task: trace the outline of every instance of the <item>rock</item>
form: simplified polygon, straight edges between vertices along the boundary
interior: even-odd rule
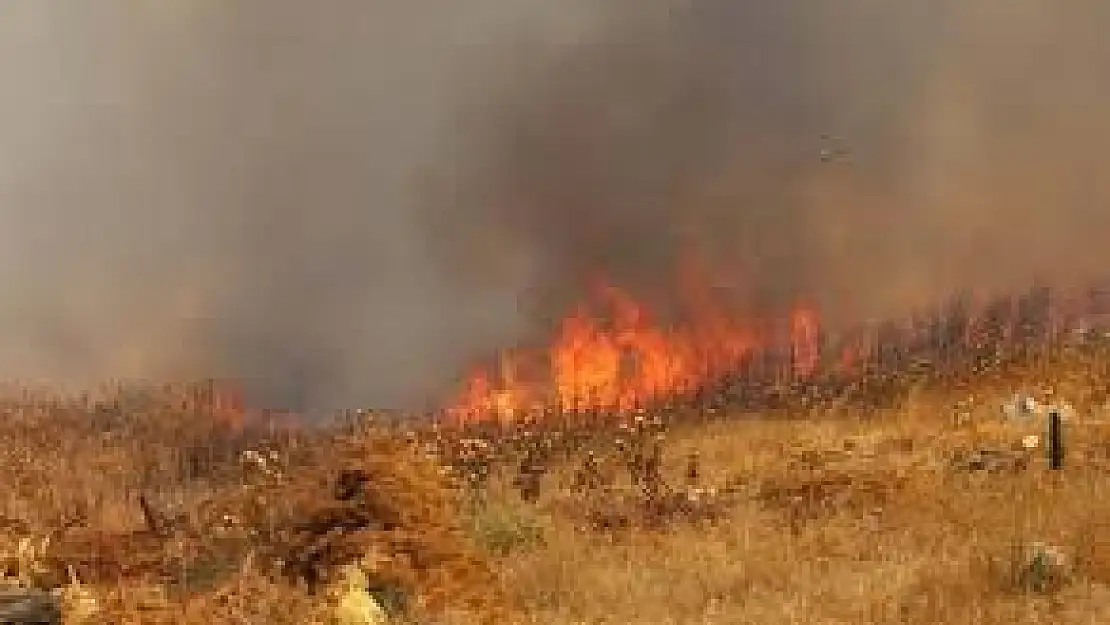
[[[62,617],[60,604],[58,600],[48,592],[29,588],[2,588],[0,592],[0,624],[12,625],[21,624],[62,624]]]
[[[1063,401],[1048,403],[1038,401],[1033,395],[1025,393],[1017,393],[1001,405],[1001,411],[1006,417],[1008,421],[1019,423],[1029,422],[1039,417],[1043,417],[1054,411],[1059,413],[1065,421],[1072,419],[1076,412],[1074,407]]]
[[[1032,395],[1021,393],[1017,393],[1002,405],[1002,412],[1009,420],[1018,421],[1022,421],[1030,419],[1037,415],[1041,411],[1041,407]]]
[[[348,565],[340,568],[338,578],[328,589],[326,595],[330,598],[332,608],[331,621],[334,625],[385,625],[389,618],[386,611],[369,591],[369,581],[367,575],[356,565]]]

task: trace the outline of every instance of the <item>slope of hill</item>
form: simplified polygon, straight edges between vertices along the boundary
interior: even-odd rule
[[[15,401],[5,406],[0,552],[8,579],[73,597],[76,582],[89,600],[79,605],[97,622],[326,622],[327,584],[350,564],[363,569],[368,587],[398,622],[599,623],[1010,623],[1049,618],[1058,623],[1100,622],[1110,616],[1110,491],[1110,414],[1105,405],[1110,380],[1106,347],[1093,344],[1046,353],[952,383],[911,385],[892,405],[879,408],[843,403],[792,412],[793,418],[663,418],[646,412],[613,427],[522,429],[495,435],[427,429],[407,432],[366,423],[341,429],[255,433],[170,410],[107,415],[104,409]],[[1043,410],[1050,404],[1066,405],[1064,468],[1049,471],[1043,456]],[[64,605],[76,622],[77,605],[71,598]]]

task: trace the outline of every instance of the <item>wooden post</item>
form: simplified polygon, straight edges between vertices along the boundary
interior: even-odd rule
[[[1058,470],[1062,468],[1064,455],[1062,425],[1062,415],[1059,409],[1054,408],[1049,410],[1048,415],[1048,432],[1046,449],[1048,457],[1049,467],[1052,470]]]

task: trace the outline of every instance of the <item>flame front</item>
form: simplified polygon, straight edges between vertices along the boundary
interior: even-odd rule
[[[565,411],[614,411],[627,410],[697,390],[737,371],[754,351],[774,341],[766,326],[732,317],[703,290],[683,303],[689,308],[683,323],[661,324],[645,305],[624,290],[603,282],[593,289],[593,297],[574,308],[558,325],[548,348],[534,352],[523,350],[502,352],[495,367],[476,369],[468,379],[463,391],[446,412],[456,424],[494,417],[503,422],[517,420],[549,408]],[[819,320],[814,309],[799,306],[784,319],[788,335],[780,340],[791,350],[795,375],[808,375],[816,369],[819,357]],[[522,375],[526,369],[534,375]]]

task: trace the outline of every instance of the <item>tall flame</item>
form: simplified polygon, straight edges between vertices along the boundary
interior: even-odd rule
[[[776,341],[764,325],[732,316],[698,281],[687,278],[683,294],[686,311],[681,323],[662,324],[647,306],[625,290],[602,281],[592,289],[592,297],[580,303],[559,322],[547,348],[537,351],[519,350],[503,352],[494,367],[476,369],[467,380],[462,392],[446,410],[456,423],[492,418],[505,422],[525,418],[545,408],[567,411],[614,411],[627,410],[694,391],[736,372],[750,355]],[[777,339],[792,355],[793,375],[810,375],[818,366],[820,323],[815,309],[799,305],[777,327],[786,327],[788,336]]]

